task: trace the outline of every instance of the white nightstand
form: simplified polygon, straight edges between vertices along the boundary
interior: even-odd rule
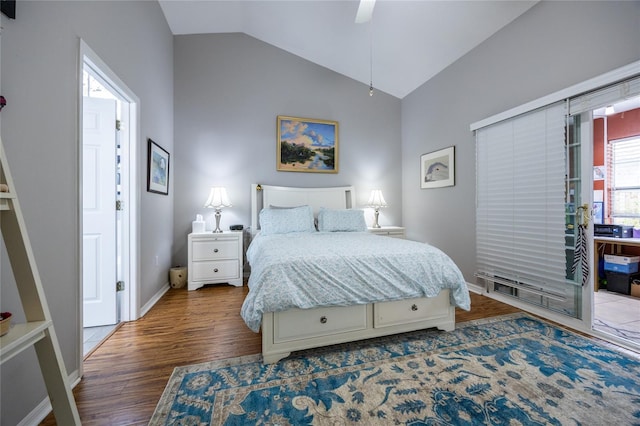
[[[368,231],[374,234],[379,235],[387,236],[397,238],[405,238],[405,228],[396,226],[383,226],[379,228],[375,228],[369,227]]]
[[[242,286],[243,282],[242,272],[243,268],[243,232],[226,231],[222,233],[192,233],[188,235],[188,290],[195,290],[206,284],[223,283],[228,283],[235,286]]]

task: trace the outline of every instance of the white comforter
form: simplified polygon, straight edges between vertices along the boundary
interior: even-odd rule
[[[248,284],[250,290],[242,306],[241,315],[250,329],[258,333],[263,313],[280,311],[295,307],[304,309],[322,306],[342,306],[417,297],[434,297],[444,288],[451,289],[451,303],[465,310],[470,309],[470,300],[466,283],[459,269],[449,257],[438,249],[427,244],[407,240],[378,236],[364,232],[316,232],[256,236],[247,251],[247,259],[252,267]]]

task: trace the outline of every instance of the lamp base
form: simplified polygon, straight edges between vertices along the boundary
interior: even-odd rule
[[[224,232],[220,229],[220,225],[221,211],[220,209],[216,209],[215,215],[216,221],[216,226],[215,230],[211,231],[214,233],[220,233]]]
[[[380,211],[376,208],[374,212],[374,222],[372,226],[372,228],[381,228],[381,227],[378,222],[379,212]]]

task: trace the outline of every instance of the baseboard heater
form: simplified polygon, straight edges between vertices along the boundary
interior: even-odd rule
[[[554,293],[549,292],[541,289],[532,288],[531,285],[526,284],[522,283],[509,279],[497,276],[490,275],[483,273],[476,273],[475,276],[479,278],[490,282],[499,284],[511,287],[534,294],[554,300],[558,301],[563,302],[567,300],[566,296]]]

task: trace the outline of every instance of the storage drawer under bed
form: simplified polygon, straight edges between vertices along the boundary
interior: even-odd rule
[[[362,330],[367,329],[367,305],[356,305],[352,306],[323,307],[311,309],[291,309],[286,311],[274,313],[274,343],[279,343],[296,340],[330,335],[343,332]]]
[[[436,297],[430,298],[417,298],[386,302],[374,303],[374,327],[379,328],[428,320],[440,317],[444,317],[448,315],[449,305],[449,290],[442,290]]]

